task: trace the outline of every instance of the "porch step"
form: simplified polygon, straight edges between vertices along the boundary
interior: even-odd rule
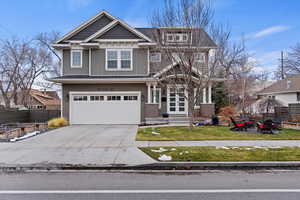
[[[159,118],[146,118],[145,121],[147,124],[163,124],[167,123],[176,124],[180,124],[189,123],[189,118],[187,117],[175,117],[163,118],[157,117]]]

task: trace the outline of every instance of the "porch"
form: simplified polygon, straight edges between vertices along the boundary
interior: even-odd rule
[[[186,98],[186,89],[182,88],[163,87],[158,85],[156,82],[147,82],[147,100],[145,104],[145,124],[164,124],[168,123],[177,124],[183,124],[189,122],[188,113],[188,103]],[[212,100],[212,84],[209,84],[208,87],[203,88],[201,93],[196,100],[196,104],[194,110],[194,117],[198,120],[210,118],[211,116],[215,114],[215,106]]]

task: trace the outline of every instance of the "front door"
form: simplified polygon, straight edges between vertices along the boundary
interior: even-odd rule
[[[186,93],[186,92],[184,88],[173,88],[169,87],[167,92],[168,96],[168,113],[171,114],[186,114],[187,112],[187,102],[185,97]]]

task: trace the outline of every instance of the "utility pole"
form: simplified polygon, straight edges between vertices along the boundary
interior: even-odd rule
[[[284,64],[283,51],[281,51],[281,79],[283,80],[285,78],[284,75]]]

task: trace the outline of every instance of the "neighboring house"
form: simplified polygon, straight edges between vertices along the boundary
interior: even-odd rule
[[[283,104],[284,106],[288,106],[288,104],[300,103],[300,74],[296,74],[298,75],[291,75],[286,78],[287,79],[277,81],[268,87],[258,92],[257,95],[261,97],[266,97],[273,98],[277,100]]]
[[[31,89],[31,90],[29,94],[28,105],[26,106],[30,109],[47,110],[60,110],[61,108],[61,101],[56,91],[40,91],[42,90]]]
[[[167,62],[166,56],[157,50],[153,36],[155,31],[162,31],[166,45],[180,40],[184,49],[192,43],[192,33],[183,28],[134,28],[103,10],[94,17],[85,22],[55,42],[52,46],[62,52],[62,67],[61,76],[50,79],[51,81],[62,84],[62,116],[69,120],[71,124],[138,124],[156,119],[161,119],[166,113],[170,117],[184,117],[188,116],[187,100],[181,97],[185,89],[179,89],[177,93],[174,88],[162,88],[157,84],[162,74],[177,64]],[[196,52],[200,66],[207,69],[210,50],[218,47],[202,29],[203,46]],[[214,114],[214,106],[211,96],[211,83],[203,91],[201,102],[197,107],[197,115],[209,117]]]
[[[274,81],[266,80],[257,80],[250,86],[252,87],[247,89],[249,90],[247,92],[249,96],[246,101],[245,104],[245,112],[249,113],[250,114],[259,114],[265,112],[262,105],[268,100],[267,97],[259,97],[257,93],[268,87],[274,83]],[[236,105],[236,108],[239,113],[242,113],[242,110],[239,105]],[[283,106],[281,105],[282,103],[278,101],[277,101],[277,104]],[[274,110],[275,109],[271,109],[270,112],[273,112]]]
[[[44,91],[33,89],[31,89],[28,95],[25,99],[22,98],[24,93],[20,92],[17,93],[16,103],[11,103],[11,107],[14,108],[24,109],[45,110],[59,110],[61,109],[61,105],[60,103],[61,101],[56,91]],[[4,105],[4,103],[3,98],[0,98],[0,105]],[[26,105],[23,104],[24,100],[26,103]]]

